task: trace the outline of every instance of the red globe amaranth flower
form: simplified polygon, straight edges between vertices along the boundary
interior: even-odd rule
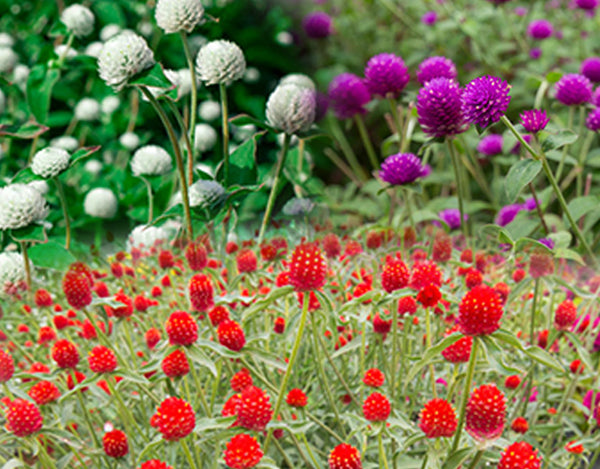
[[[469,290],[482,284],[483,282],[483,276],[481,272],[476,269],[472,268],[468,270],[465,276],[465,284]]]
[[[422,304],[423,308],[431,308],[436,306],[440,300],[442,296],[440,291],[438,287],[432,284],[429,284],[422,288],[417,295],[417,301]]]
[[[189,435],[193,430],[195,426],[195,414],[190,404],[184,400],[176,397],[170,397],[165,399],[157,409],[155,414],[151,418],[150,425],[155,428],[162,434],[164,439],[168,441],[177,441]]]
[[[302,292],[314,290],[318,290],[325,285],[327,276],[327,264],[322,252],[316,244],[312,243],[305,243],[297,246],[293,252],[289,264],[289,284],[293,286],[297,292]]]
[[[18,437],[26,437],[40,430],[43,425],[43,418],[39,409],[36,405],[24,399],[18,398],[8,404],[5,411],[6,422],[6,429],[14,434]]]
[[[509,375],[505,380],[505,387],[512,390],[517,389],[521,383],[521,378],[517,375]]]
[[[449,402],[440,398],[435,398],[426,403],[420,413],[420,417],[419,426],[425,434],[427,438],[451,437],[455,434],[457,427],[457,420],[455,410]]]
[[[390,293],[396,290],[404,288],[408,285],[410,273],[405,263],[401,260],[390,256],[387,259],[382,271],[381,277],[382,287],[386,292]]]
[[[165,324],[165,330],[169,338],[170,345],[178,345],[187,346],[193,344],[198,338],[198,326],[194,318],[189,313],[182,311],[175,311],[170,315]]]
[[[283,334],[285,330],[285,326],[286,322],[284,317],[278,316],[274,321],[274,326],[273,331],[277,334]]]
[[[225,320],[217,327],[217,335],[220,344],[233,351],[240,351],[244,346],[246,341],[243,329],[240,326],[237,322],[230,320]]]
[[[34,400],[37,405],[41,406],[55,401],[60,398],[61,394],[60,391],[56,385],[49,381],[43,380],[38,382],[28,391],[28,395]]]
[[[237,408],[237,423],[241,426],[249,430],[256,431],[263,431],[272,418],[273,414],[269,397],[265,391],[255,386],[248,386],[241,394],[239,404]]]
[[[448,361],[452,363],[465,363],[469,361],[473,342],[473,338],[470,336],[463,337],[453,344],[449,346],[441,352],[443,357]],[[459,330],[458,326],[454,326],[446,332],[444,337],[446,337]]]
[[[502,434],[504,427],[506,415],[506,399],[503,393],[493,384],[489,385],[483,385],[475,389],[471,394],[468,401],[466,411],[466,430],[471,436],[477,440],[493,440],[497,438]]]
[[[529,425],[527,419],[523,417],[516,417],[511,424],[511,428],[514,432],[522,434],[524,434],[528,431],[529,427]]]
[[[67,376],[67,387],[70,391],[71,390],[75,387],[75,385],[80,383],[84,381],[86,379],[86,375],[80,372],[75,370],[74,372],[75,376],[75,381],[73,378],[73,373],[69,373]],[[89,388],[85,387],[81,389],[81,392],[85,392]]]
[[[145,336],[145,340],[147,345],[150,350],[153,350],[154,348],[158,343],[161,339],[161,333],[158,329],[154,328],[151,328],[146,331]]]
[[[79,352],[74,344],[65,339],[61,339],[56,341],[52,349],[51,354],[52,358],[56,363],[59,368],[75,368],[79,361]]]
[[[223,417],[236,416],[241,399],[241,394],[238,393],[233,395],[225,402],[221,411],[221,414]],[[237,426],[237,421],[232,425],[233,426]]]
[[[377,392],[375,392],[366,398],[363,404],[363,414],[366,419],[373,422],[378,422],[387,420],[391,412],[391,405],[387,397]]]
[[[177,349],[165,357],[162,362],[161,368],[167,377],[173,378],[183,376],[188,374],[190,370],[190,365],[186,355],[184,351],[180,349]]]
[[[575,454],[581,454],[583,453],[585,449],[583,445],[579,444],[578,444],[576,440],[575,440],[568,442],[565,446],[565,450],[570,453]]]
[[[173,467],[168,465],[165,463],[159,460],[155,459],[144,462],[138,469],[173,469]]]
[[[328,259],[334,259],[338,257],[341,253],[342,249],[339,237],[334,233],[328,233],[323,237],[322,242],[323,249]]]
[[[117,361],[115,353],[111,350],[104,346],[98,345],[91,350],[88,355],[88,361],[91,371],[98,373],[109,373],[113,371],[117,368]]]
[[[533,448],[528,442],[516,442],[507,447],[502,454],[497,467],[499,469],[540,469],[542,461],[538,454],[538,451],[533,449]]]
[[[372,323],[373,321],[373,332],[384,335],[389,333],[391,329],[392,325],[392,320],[385,320],[381,317],[379,312],[377,312],[374,317]]]
[[[288,392],[286,399],[287,404],[293,407],[304,407],[308,404],[306,393],[305,395],[304,391],[298,388],[294,388]]]
[[[510,293],[510,288],[506,283],[502,282],[498,282],[493,287],[496,292],[499,296],[503,306],[504,305],[505,305],[507,300]]]
[[[255,438],[246,434],[240,434],[231,438],[227,444],[223,457],[226,465],[230,468],[235,469],[249,469],[256,466],[259,463],[263,456],[263,452],[259,444]]]
[[[14,360],[11,354],[8,353],[1,349],[0,350],[0,383],[5,383],[9,381],[12,377],[14,373]]]
[[[555,312],[554,321],[554,326],[557,330],[562,331],[568,330],[572,327],[575,322],[577,318],[577,308],[574,303],[570,299],[566,299],[558,305]]]
[[[237,267],[239,273],[246,273],[253,272],[257,270],[257,257],[254,251],[250,249],[242,249],[238,254],[236,258]]]
[[[489,335],[496,331],[500,326],[500,321],[504,312],[500,298],[493,288],[483,285],[474,288],[466,293],[459,306],[459,310],[457,322],[460,330],[463,334],[471,336],[480,335]]]
[[[411,296],[407,296],[399,299],[398,302],[398,313],[401,317],[407,314],[415,314],[417,310],[417,303],[415,299]]]
[[[193,276],[189,282],[189,296],[190,302],[194,310],[201,312],[209,311],[214,305],[214,294],[212,282],[209,276],[200,273]]]
[[[434,261],[426,261],[424,262],[418,262],[414,264],[410,281],[410,287],[416,290],[420,290],[430,284],[439,287],[442,285],[443,277],[442,272]]]
[[[579,359],[574,359],[570,364],[569,368],[572,374],[582,374],[584,370],[585,367]]]
[[[69,270],[64,276],[62,282],[63,291],[70,306],[76,309],[82,309],[89,305],[92,301],[92,289],[93,283],[85,273],[74,270]]]
[[[531,277],[535,279],[546,276],[551,275],[554,271],[554,262],[553,258],[551,254],[545,251],[539,250],[540,251],[535,251],[531,254],[529,266],[529,273]]]
[[[230,320],[229,312],[224,305],[218,305],[211,309],[208,313],[209,318],[213,327],[216,327],[226,320]]]
[[[172,252],[167,250],[161,250],[158,256],[158,260],[159,266],[163,269],[167,269],[173,267],[175,264],[175,260]]]
[[[237,392],[241,392],[249,386],[253,385],[253,380],[248,370],[244,368],[233,375],[230,381],[230,385],[233,391]]]
[[[329,469],[362,469],[362,464],[359,450],[348,444],[342,443],[334,448],[330,453],[328,460]]]
[[[106,433],[103,437],[102,441],[105,454],[110,457],[115,458],[121,458],[127,455],[129,452],[128,442],[126,434],[120,430],[113,430]]]
[[[526,276],[527,274],[525,270],[520,268],[518,268],[513,272],[512,277],[514,282],[517,283],[521,282]]]
[[[446,262],[451,259],[452,255],[452,240],[450,236],[443,232],[441,232],[436,235],[433,245],[432,254],[432,259],[436,262]]]
[[[385,376],[383,372],[377,368],[371,368],[365,372],[363,379],[363,383],[367,386],[377,388],[383,385],[385,380]]]
[[[199,242],[191,242],[187,247],[185,252],[185,256],[191,270],[195,271],[199,271],[206,267],[208,263],[208,256],[206,248],[203,243]]]
[[[43,345],[56,340],[57,335],[55,330],[48,326],[41,326],[38,332],[38,344]]]
[[[52,295],[46,290],[44,289],[39,289],[35,292],[34,299],[35,305],[41,308],[44,307],[49,307],[53,305]]]

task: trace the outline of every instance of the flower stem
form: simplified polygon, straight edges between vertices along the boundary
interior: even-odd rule
[[[67,207],[67,203],[65,195],[63,186],[58,177],[54,177],[53,179],[56,186],[63,213],[63,217],[65,222],[65,228],[66,232],[65,237],[65,247],[67,250],[70,248],[71,236],[70,221]]]
[[[193,181],[193,169],[194,155],[193,151],[194,147],[195,132],[197,108],[197,81],[195,67],[193,57],[192,57],[186,31],[180,31],[181,37],[185,55],[190,70],[191,82],[191,94],[190,113],[189,136],[192,151],[188,156],[188,181],[190,185]]]
[[[379,450],[380,468],[382,464],[385,469],[389,469],[389,466],[385,452],[383,444],[383,440],[382,435],[383,431],[380,431],[378,435]]]
[[[476,468],[484,453],[484,451],[483,450],[479,450],[476,454],[468,469],[474,469]]]
[[[229,137],[228,114],[228,105],[226,87],[222,82],[219,86],[221,105],[222,118],[223,150],[224,178],[225,187],[229,186]]]
[[[350,166],[359,180],[363,181],[367,181],[367,175],[358,160],[342,129],[341,128],[339,123],[336,118],[331,117],[330,120],[331,130],[334,138],[339,145]]]
[[[190,450],[189,446],[185,440],[186,439],[182,439],[181,441],[181,445],[183,449],[185,455],[190,467],[193,469],[197,469],[195,462]]]
[[[375,171],[379,168],[378,160],[370,138],[363,119],[361,115],[357,114],[354,119],[364,146],[372,166]]]
[[[148,219],[147,223],[149,226],[152,222],[153,218],[153,194],[152,187],[150,183],[146,178],[142,177],[141,178],[145,185],[147,190],[148,202]]]
[[[188,136],[188,128],[175,103],[169,100],[168,103],[171,110],[179,126],[180,126],[183,137],[184,143],[186,147],[188,155],[193,155],[193,145],[190,140]],[[188,183],[190,186],[193,182],[193,156],[188,158]]]
[[[430,309],[430,307],[425,308],[426,326],[426,345],[428,351],[432,345],[431,332]],[[432,387],[432,392],[433,398],[437,398],[437,394],[435,378],[435,372],[433,363],[430,363],[429,365],[431,385]]]
[[[78,401],[81,408],[82,413],[90,434],[93,440],[96,447],[101,448],[102,447],[95,432],[89,416],[89,412],[84,403],[81,389],[78,389],[75,393]],[[71,374],[73,381],[74,386],[77,386],[78,382],[76,378],[75,371],[72,369]]]
[[[28,254],[27,249],[27,241],[20,241],[19,243],[21,247],[24,265],[26,277],[26,283],[27,287],[28,295],[31,295],[32,291],[31,286],[32,288],[31,272],[30,263]]]
[[[458,158],[453,144],[450,139],[446,139],[446,142],[451,158],[455,175],[457,188],[458,201],[460,216],[461,226],[466,242],[468,239],[468,221],[465,220],[465,214],[463,202],[463,192],[460,169],[458,163]]]

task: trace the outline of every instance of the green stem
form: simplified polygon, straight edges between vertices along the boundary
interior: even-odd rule
[[[228,105],[226,87],[222,82],[219,86],[221,105],[222,118],[223,150],[224,178],[226,188],[229,184],[229,171],[230,167],[229,156],[229,137],[228,114]]]
[[[577,184],[576,188],[577,192],[577,197],[580,197],[582,195],[583,187],[583,173],[587,156],[591,145],[595,136],[595,132],[589,131],[588,132],[579,155],[578,162],[579,167],[580,171],[577,175]]]
[[[557,181],[560,181],[564,166],[568,149],[570,145],[564,145],[560,161],[557,170],[555,177]],[[567,129],[571,130],[573,126],[574,114],[575,109],[572,105],[569,109]]]
[[[329,121],[334,138],[338,143],[350,166],[359,180],[364,181],[368,179],[367,175],[358,161],[356,155],[348,141],[337,119],[331,117]]]
[[[189,446],[184,438],[181,441],[181,445],[183,449],[185,455],[190,467],[193,469],[197,469],[195,462],[190,450]]]
[[[28,295],[32,295],[32,289],[31,270],[29,258],[27,248],[27,241],[20,241],[19,243],[21,247],[24,265],[26,276],[26,280]]]
[[[153,217],[153,194],[152,187],[150,183],[146,178],[142,177],[141,178],[145,185],[147,190],[148,202],[148,220],[147,224],[149,225],[152,223]]]
[[[206,399],[204,389],[200,382],[195,366],[191,366],[192,377],[193,377],[196,388],[196,390],[199,394],[201,402],[207,416],[207,417],[211,418],[212,417],[211,413],[210,408]]]
[[[379,166],[378,160],[370,138],[364,122],[363,118],[360,114],[356,114],[354,119],[364,146],[372,166],[374,170],[378,170]]]
[[[535,343],[535,317],[540,286],[540,278],[536,278],[534,281],[534,295],[532,303],[531,315],[530,320],[530,341],[533,346]]]
[[[68,250],[70,247],[71,237],[70,220],[67,207],[67,203],[65,195],[63,186],[58,177],[54,177],[53,179],[56,186],[63,213],[63,217],[65,222],[66,235],[65,242],[65,248]]]
[[[191,146],[191,151],[188,156],[188,181],[191,185],[193,181],[193,169],[194,155],[193,151],[194,147],[196,121],[198,92],[197,94],[197,80],[194,61],[190,50],[186,31],[181,31],[180,33],[185,55],[190,72],[191,80],[191,94],[190,113],[189,138]]]
[[[446,143],[451,157],[454,172],[456,180],[459,210],[460,216],[460,223],[466,242],[468,239],[468,221],[465,221],[465,214],[463,202],[463,190],[461,180],[461,174],[460,169],[458,163],[458,159],[453,143],[450,139],[446,139]]]
[[[378,437],[379,449],[380,467],[383,462],[383,466],[385,469],[389,469],[389,466],[385,452],[383,444],[383,439],[382,437],[383,429],[379,432]]]
[[[282,149],[277,162],[273,183],[262,222],[258,241],[258,245],[260,246],[264,237],[271,214],[274,205],[280,178],[291,140],[291,136],[285,133]]]
[[[188,155],[193,155],[193,145],[190,140],[188,136],[188,128],[184,121],[184,120],[179,111],[179,110],[173,101],[167,100],[168,104],[181,130],[184,142],[186,146],[187,151]],[[194,158],[188,156],[188,183],[190,186],[193,182],[193,164]]]
[[[483,450],[479,450],[476,454],[468,469],[474,469],[476,468],[484,453],[484,451]]]
[[[430,307],[425,308],[426,326],[426,345],[428,351],[432,345],[431,334]],[[432,392],[433,398],[437,398],[437,394],[435,378],[435,372],[433,363],[429,363],[429,367],[431,384],[432,388]]]
[[[392,311],[392,353],[391,362],[390,387],[390,392],[391,402],[396,402],[395,398],[396,382],[396,373],[398,365],[398,322],[397,301],[396,304],[396,311]]]
[[[396,128],[396,133],[398,136],[399,143],[399,147],[402,148],[402,143],[403,135],[401,135],[402,130],[403,126],[398,110],[398,106],[394,98],[390,97],[388,99],[394,124]]]
[[[44,441],[40,441],[38,442],[41,453],[46,462],[44,463],[48,466],[44,466],[51,469],[57,469],[56,465],[55,465],[53,460],[49,455],[45,447]]]
[[[78,389],[75,393],[78,401],[81,408],[82,413],[90,434],[93,440],[95,445],[98,449],[102,447],[95,432],[89,416],[89,412],[85,406],[82,396],[81,389]],[[75,375],[75,371],[71,369],[71,374],[73,381],[73,385],[76,386],[78,382]]]
[[[74,39],[74,35],[71,31],[67,39],[67,42],[63,51],[61,55],[58,59],[56,63],[58,69],[59,68],[60,69],[64,63],[72,44]]]

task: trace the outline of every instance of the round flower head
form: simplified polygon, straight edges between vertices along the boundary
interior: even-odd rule
[[[140,148],[135,152],[131,161],[131,167],[132,171],[135,176],[145,175],[149,176],[162,175],[169,173],[172,168],[172,163],[171,156],[161,147],[154,145],[147,145]]]
[[[99,75],[104,81],[116,91],[121,91],[130,78],[139,73],[153,66],[155,62],[152,50],[148,46],[145,40],[138,35],[130,31],[125,31],[108,40],[105,44],[98,58]]]
[[[12,49],[8,47],[0,47],[0,72],[5,74],[11,72],[16,65],[18,61],[18,57],[16,53]]]
[[[447,78],[453,81],[457,76],[457,72],[455,64],[448,58],[441,56],[436,56],[425,59],[420,65],[417,70],[417,79],[421,85],[423,85],[435,78]]]
[[[455,230],[461,227],[460,213],[459,209],[452,208],[446,209],[438,213],[439,218],[446,223],[451,230]],[[464,213],[464,220],[466,221],[469,217]]]
[[[538,453],[530,444],[524,441],[516,442],[510,445],[502,452],[500,460],[496,469],[540,469],[542,464],[542,460]]]
[[[201,21],[204,13],[204,9],[200,0],[158,0],[156,7],[155,16],[158,26],[168,34],[183,31],[190,33]]]
[[[17,284],[22,281],[25,280],[26,274],[24,266],[23,257],[17,252],[2,252],[0,255],[0,295],[5,292],[6,287]]]
[[[328,91],[328,95],[330,102],[335,114],[338,119],[344,119],[351,118],[358,114],[364,114],[368,111],[363,107],[371,100],[371,95],[363,79],[351,73],[342,73],[334,78],[329,85]]]
[[[284,85],[291,84],[295,85],[299,87],[308,89],[312,91],[316,91],[316,86],[314,82],[311,78],[306,75],[298,73],[293,74],[289,74],[285,76],[279,81],[279,85]]]
[[[100,104],[95,99],[89,98],[84,98],[79,101],[75,108],[75,116],[77,120],[82,121],[88,121],[86,122],[97,120],[100,116]]]
[[[45,218],[48,213],[48,208],[46,202],[41,193],[32,186],[18,183],[0,188],[0,230],[15,229],[25,227],[34,222]]]
[[[476,123],[484,128],[491,124],[498,122],[507,109],[511,99],[509,95],[510,89],[510,85],[500,78],[491,76],[483,76],[475,79],[466,85],[463,95],[463,111],[467,122],[472,123]]]
[[[32,159],[31,168],[33,173],[44,178],[52,178],[58,175],[68,168],[69,164],[70,156],[68,152],[60,148],[52,147],[47,147],[37,152]]]
[[[493,384],[489,385],[483,385],[473,390],[468,401],[466,411],[466,424],[465,429],[472,437],[481,442],[484,442],[497,439],[503,432],[506,416],[506,399],[503,393]]]
[[[134,150],[138,147],[140,143],[140,139],[138,135],[133,132],[126,132],[119,137],[119,143],[124,147],[129,150]]]
[[[90,35],[93,31],[95,19],[93,13],[88,8],[78,4],[74,4],[66,8],[62,13],[60,18],[67,28],[70,31],[77,37],[84,37]]]
[[[282,210],[283,213],[288,216],[304,216],[310,213],[315,206],[315,203],[311,199],[305,198],[299,198],[295,197],[286,202]]]
[[[599,3],[598,0],[576,0],[575,3],[578,8],[591,12],[597,8]]]
[[[477,147],[477,150],[481,153],[486,156],[492,156],[497,155],[502,153],[503,140],[502,135],[498,134],[491,134],[483,138],[482,138]]]
[[[294,84],[284,84],[278,86],[269,97],[266,106],[266,115],[269,125],[284,132],[289,135],[291,135],[308,130],[314,121],[316,105],[315,92],[307,88],[302,88]]]
[[[154,246],[158,243],[169,239],[169,234],[163,227],[159,227],[143,225],[136,226],[129,235],[127,245],[129,251],[133,248],[150,248]]]
[[[208,43],[201,48],[196,58],[196,71],[200,79],[208,85],[220,84],[229,85],[233,82],[242,78],[246,68],[246,64],[243,52],[235,43],[224,40],[216,40]]]
[[[434,78],[426,83],[422,89],[418,92],[417,101],[418,120],[421,127],[428,136],[435,137],[441,137],[450,136],[464,132],[466,129],[466,125],[462,108],[462,91],[457,83],[450,79],[446,78]]]
[[[200,153],[208,151],[212,149],[215,145],[217,141],[218,136],[216,131],[213,127],[209,125],[204,123],[196,124],[195,131],[194,150]]]
[[[314,12],[307,14],[303,20],[303,28],[307,36],[314,39],[322,39],[327,37],[332,34],[333,30],[331,17],[326,12]]]
[[[592,83],[587,77],[577,74],[565,74],[555,85],[555,96],[558,101],[567,106],[584,104],[592,99]]]
[[[115,216],[118,208],[118,201],[114,193],[110,189],[104,188],[95,188],[88,192],[84,200],[84,210],[87,215],[94,217],[105,219],[110,219]]]
[[[596,132],[600,131],[600,108],[596,107],[589,113],[586,119],[586,127],[590,130]]]
[[[549,121],[545,110],[534,109],[530,110],[527,110],[520,114],[521,123],[527,132],[533,133],[537,133],[545,128]]]
[[[199,207],[209,209],[219,206],[225,200],[226,192],[222,185],[216,181],[206,180],[199,180],[189,187],[189,193],[190,205],[193,207]]]
[[[534,20],[530,22],[527,29],[527,33],[531,38],[539,40],[545,39],[549,37],[554,33],[552,24],[549,21],[541,19],[543,20]]]
[[[361,455],[358,449],[348,444],[342,443],[337,446],[330,452],[328,460],[329,469],[362,469]]]
[[[198,113],[201,118],[206,121],[213,121],[219,118],[221,114],[221,107],[219,103],[211,100],[201,102],[198,108]]]
[[[591,57],[586,59],[581,63],[580,72],[583,75],[593,82],[596,83],[600,82],[600,57]]]
[[[408,70],[401,57],[388,53],[382,53],[371,58],[368,62],[364,72],[366,80],[366,84],[371,93],[383,97],[389,96],[398,97],[409,81],[410,77]]]
[[[510,204],[500,209],[496,217],[495,222],[499,226],[503,227],[507,225],[514,220],[516,216],[524,207],[520,204]]]
[[[421,22],[425,25],[426,25],[430,26],[435,24],[437,20],[437,13],[434,11],[429,11],[427,12],[421,16]]]
[[[382,164],[379,175],[382,180],[393,185],[400,185],[412,183],[417,179],[427,176],[430,172],[429,166],[422,166],[420,159],[415,155],[411,153],[399,153],[387,157]]]

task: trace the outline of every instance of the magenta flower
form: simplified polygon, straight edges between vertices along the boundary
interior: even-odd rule
[[[484,137],[479,143],[476,149],[481,153],[486,156],[492,156],[497,155],[502,153],[503,141],[502,135],[498,134],[491,134]]]
[[[553,32],[554,32],[552,24],[548,21],[543,19],[531,21],[528,26],[527,32],[530,37],[537,40],[542,40],[552,36]]]
[[[382,53],[371,58],[368,62],[364,72],[367,86],[371,93],[378,96],[385,97],[389,96],[398,97],[409,81],[410,77],[408,70],[401,57],[388,53]]]
[[[594,108],[588,115],[586,119],[586,127],[590,130],[596,132],[600,131],[600,108]]]
[[[467,122],[472,123],[476,123],[483,128],[500,120],[506,111],[510,102],[510,85],[502,79],[492,76],[483,76],[473,80],[466,86],[462,97],[463,103],[463,111]]]
[[[563,104],[569,106],[583,104],[591,100],[592,95],[592,90],[593,86],[590,80],[585,76],[578,74],[565,74],[555,85],[556,99]]]
[[[441,56],[435,56],[425,59],[419,66],[417,72],[417,79],[421,85],[423,85],[435,78],[447,78],[451,80],[455,80],[457,76],[457,70],[455,64],[448,58]]]
[[[392,185],[402,185],[411,183],[420,178],[425,177],[429,174],[431,170],[429,166],[423,166],[420,159],[415,155],[411,153],[398,153],[387,157],[381,165],[379,175],[382,180]]]
[[[447,78],[436,78],[426,83],[418,93],[417,100],[418,121],[421,127],[426,134],[433,137],[441,137],[450,136],[464,132],[467,128],[462,109],[462,90],[456,82]]]
[[[583,59],[580,69],[581,74],[588,78],[592,82],[596,83],[600,82],[600,57],[590,57],[584,60]]]
[[[521,123],[527,132],[533,133],[537,133],[545,128],[549,121],[545,110],[534,109],[532,110],[527,110],[520,114]]]
[[[333,30],[331,17],[326,12],[314,12],[306,15],[303,21],[303,27],[306,34],[309,38],[318,39],[326,38],[332,34]]]
[[[332,107],[337,118],[342,119],[351,118],[358,114],[364,114],[368,111],[363,107],[371,100],[371,95],[362,78],[350,73],[342,73],[334,78],[331,82],[328,89],[328,94],[330,106]]]

